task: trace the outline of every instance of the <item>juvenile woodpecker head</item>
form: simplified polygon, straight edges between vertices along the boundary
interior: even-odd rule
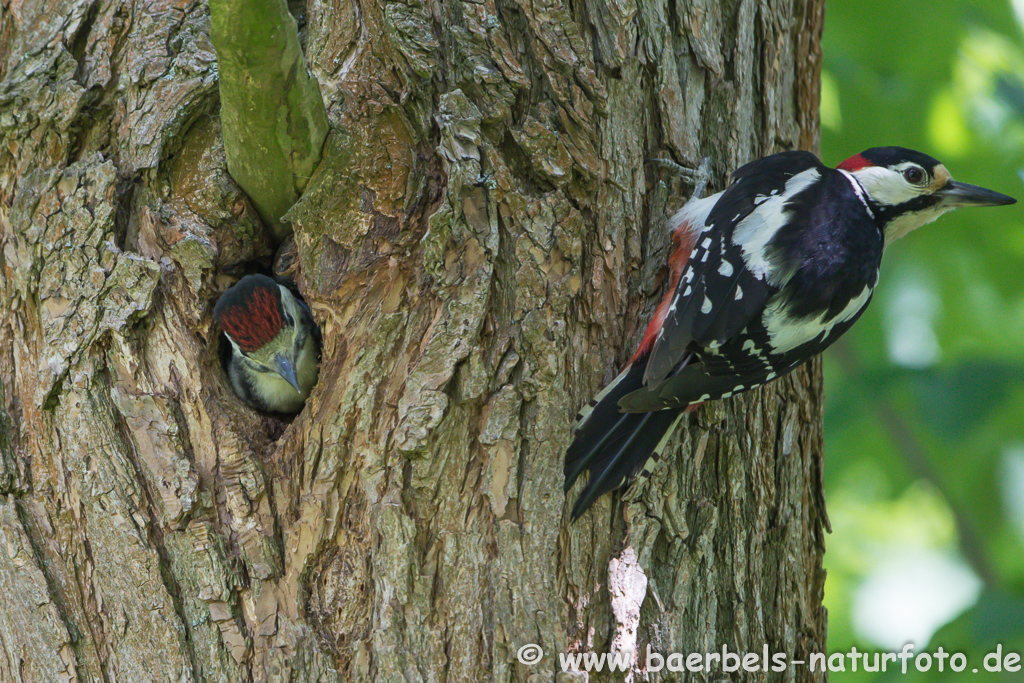
[[[1013,198],[984,188],[954,181],[945,166],[930,156],[900,147],[880,147],[869,149],[844,161],[836,168],[851,175],[864,191],[870,210],[883,228],[886,246],[915,229],[935,220],[944,213],[961,206],[993,206],[1016,203]]]
[[[215,306],[214,315],[230,345],[222,354],[225,368],[236,394],[250,406],[263,412],[296,413],[301,409],[317,380],[319,367],[320,334],[307,306],[284,287],[264,275],[248,275],[224,293]]]

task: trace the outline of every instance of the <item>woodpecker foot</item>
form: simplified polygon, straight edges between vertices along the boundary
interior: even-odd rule
[[[702,199],[711,176],[711,157],[704,157],[697,169],[688,168],[668,159],[656,158],[647,159],[647,162],[672,172],[680,178],[694,186],[694,190],[691,196],[691,200]]]

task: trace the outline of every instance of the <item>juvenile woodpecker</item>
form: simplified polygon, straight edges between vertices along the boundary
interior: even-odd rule
[[[248,405],[262,412],[292,414],[301,410],[318,378],[320,345],[320,333],[308,307],[285,287],[264,275],[247,275],[224,293],[215,306],[214,315],[228,342],[222,345],[222,361],[235,393]]]
[[[1013,204],[1016,199],[982,188],[954,181],[945,167],[928,155],[898,147],[872,148],[844,161],[835,169],[824,166],[811,152],[791,151],[766,157],[736,169],[726,191],[689,202],[669,220],[674,245],[670,258],[670,288],[646,329],[642,342],[620,375],[577,414],[573,441],[567,451],[564,471],[566,493],[584,470],[590,476],[571,513],[575,520],[602,494],[629,483],[639,471],[658,457],[679,419],[705,401],[728,397],[749,390],[788,373],[833,343],[857,320],[869,302],[877,282],[883,250],[895,240],[957,207]]]

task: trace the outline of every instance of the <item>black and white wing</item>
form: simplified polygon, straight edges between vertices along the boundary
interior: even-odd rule
[[[811,153],[796,151],[778,154],[750,163],[734,172],[731,184],[720,196],[708,213],[677,287],[665,321],[648,359],[644,376],[644,387],[622,398],[619,405],[625,411],[646,411],[669,407],[678,407],[679,403],[666,403],[660,385],[691,363],[697,349],[713,350],[724,345],[762,315],[769,300],[778,290],[776,264],[771,263],[769,242],[786,222],[788,203],[818,180],[827,169]],[[706,395],[717,399],[714,376],[702,370],[705,387],[694,387],[693,402]],[[727,390],[732,372],[720,372],[723,392]],[[690,400],[680,395],[680,401]]]

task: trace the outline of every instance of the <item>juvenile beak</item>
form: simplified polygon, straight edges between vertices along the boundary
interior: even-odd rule
[[[991,206],[1006,205],[1016,203],[1016,199],[1000,193],[977,186],[959,182],[951,181],[936,193],[942,197],[942,204],[953,207],[968,206]]]
[[[283,353],[277,353],[274,358],[275,367],[278,374],[290,384],[301,395],[301,391],[297,377],[295,365],[292,359]]]

